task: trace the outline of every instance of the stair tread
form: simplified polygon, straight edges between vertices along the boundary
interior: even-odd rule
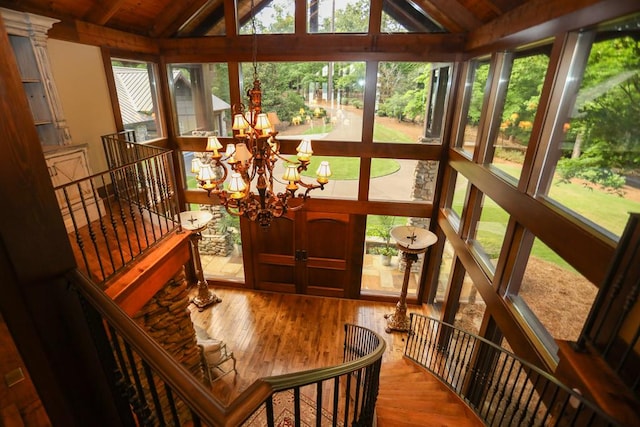
[[[418,426],[448,426],[463,427],[480,426],[484,425],[468,406],[452,391],[433,375],[409,359],[404,358],[400,360],[383,364],[380,375],[380,384],[376,408],[378,427],[403,426],[409,427]]]
[[[408,418],[409,414],[399,413],[390,416],[384,415],[378,415],[377,422],[377,427],[396,427],[400,426],[407,427],[419,426],[422,427],[426,426],[435,427],[473,427],[482,426],[481,422],[460,416],[452,416],[436,414],[421,414],[417,417]]]

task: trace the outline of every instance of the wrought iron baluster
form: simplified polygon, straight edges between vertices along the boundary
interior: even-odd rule
[[[171,388],[164,382],[164,387],[167,398],[168,403],[172,418],[174,426],[181,426],[180,420],[175,402]]]

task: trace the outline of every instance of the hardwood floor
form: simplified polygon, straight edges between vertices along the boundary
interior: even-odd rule
[[[174,226],[170,223],[155,216],[150,221],[150,216],[136,208],[132,209],[127,205],[111,198],[103,198],[100,212],[104,216],[69,233],[69,238],[79,270],[83,272],[98,284],[110,278],[118,271],[125,269],[126,264],[131,262],[150,246],[154,244]]]
[[[273,293],[222,288],[215,288],[215,292],[223,301],[200,312],[194,305],[190,305],[191,314],[194,324],[206,330],[210,336],[225,341],[237,360],[237,373],[227,375],[215,382],[211,391],[225,404],[232,400],[258,378],[321,367],[325,367],[341,363],[345,323],[352,323],[372,329],[385,338],[387,345],[382,362],[402,359],[405,334],[396,332],[389,334],[384,331],[386,324],[384,314],[393,313],[396,304],[356,300]],[[429,307],[409,306],[409,311],[430,315]]]

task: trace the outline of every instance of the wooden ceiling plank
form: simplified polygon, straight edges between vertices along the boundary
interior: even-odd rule
[[[169,37],[176,33],[185,22],[188,22],[196,16],[203,13],[203,8],[210,0],[198,0],[170,2],[168,6],[158,14],[152,27],[150,33],[150,37],[161,38]],[[213,2],[218,5],[223,1],[221,0]]]
[[[100,1],[94,2],[94,6],[83,18],[84,21],[103,26],[113,17],[127,0],[104,0]]]
[[[422,8],[426,13],[452,33],[466,32],[480,27],[483,23],[479,20],[466,8],[456,0],[413,0],[415,4]]]

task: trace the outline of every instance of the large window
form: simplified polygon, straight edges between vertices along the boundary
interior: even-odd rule
[[[424,134],[427,99],[431,75],[431,67],[429,63],[380,62],[378,66],[377,79],[376,108],[376,116],[374,122],[373,141],[378,142],[414,143],[420,141]]]
[[[459,135],[456,145],[469,154],[470,158],[473,155],[475,148],[479,141],[479,137],[478,133],[485,92],[488,81],[490,59],[472,60],[468,70],[466,86],[471,88],[467,92],[468,94],[465,107],[466,114],[463,125],[463,130]]]
[[[509,297],[516,302],[524,318],[543,340],[552,351],[557,347],[552,339],[574,341],[578,338],[597,293],[597,287],[577,272],[552,250],[536,237],[532,245],[523,278],[520,282],[511,283],[508,292]]]
[[[557,160],[552,178],[539,190],[551,199],[574,212],[587,222],[620,237],[628,218],[628,211],[640,211],[640,128],[637,121],[640,116],[640,49],[637,39],[620,30],[626,28],[637,28],[640,23],[640,17],[636,16],[628,20],[605,27],[596,32],[586,64],[573,63],[574,72],[569,81],[576,80],[581,82],[576,95],[565,97],[575,101],[562,110],[567,114],[558,120],[562,128],[555,131],[554,144]],[[585,36],[578,45],[576,50],[583,52],[589,50],[589,40]]]
[[[135,61],[113,58],[112,66],[122,121],[125,130],[135,130],[136,141],[140,142],[163,136],[163,129],[159,112],[155,72],[155,67],[153,63]]]
[[[369,21],[370,2],[365,0],[342,0],[338,2],[334,0],[308,0],[307,4],[308,28],[308,33],[368,33]]]
[[[177,126],[180,135],[190,136],[195,135],[199,132],[210,132],[219,136],[228,136],[232,135],[231,126],[231,110],[229,88],[228,67],[226,63],[198,64],[172,64],[168,66],[168,72],[172,94],[172,99],[177,116]]]
[[[507,175],[519,180],[536,113],[538,111],[540,94],[548,66],[550,45],[532,51],[520,52],[506,56],[506,69],[511,71],[501,79],[501,85],[505,78],[509,79],[506,91],[500,103],[502,112],[499,128],[491,133],[493,146],[492,157],[486,160]]]
[[[255,20],[252,20],[251,10],[244,5],[249,6],[249,2],[242,3],[243,7],[240,7],[240,2],[237,3],[238,6],[237,15],[240,21],[240,34],[254,34],[253,22],[255,22],[255,34],[280,34],[293,33],[295,28],[295,21],[294,16],[295,8],[290,0],[265,0],[260,2],[259,11],[255,13]]]
[[[478,207],[479,213],[474,213],[478,218],[472,228],[471,238],[475,251],[483,262],[492,273],[495,269],[503,243],[509,218],[509,214],[490,198],[483,194],[481,197],[481,201]]]
[[[300,139],[304,137],[314,140],[322,139],[360,142],[362,133],[362,105],[364,97],[364,84],[365,62],[319,62],[297,63],[273,62],[257,64],[258,76],[262,83],[263,98],[262,103],[263,110],[268,114],[271,122],[279,133],[279,139]],[[254,73],[253,64],[242,63],[243,87],[242,93],[252,86]]]
[[[398,250],[395,241],[391,236],[391,231],[395,226],[410,225],[419,228],[428,228],[428,222],[420,218],[411,218],[387,215],[368,215],[367,219],[361,288],[363,293],[399,296],[403,287],[406,264],[402,256],[402,252]],[[416,298],[420,281],[425,253],[419,253],[417,261],[412,264],[407,287],[407,295]]]

